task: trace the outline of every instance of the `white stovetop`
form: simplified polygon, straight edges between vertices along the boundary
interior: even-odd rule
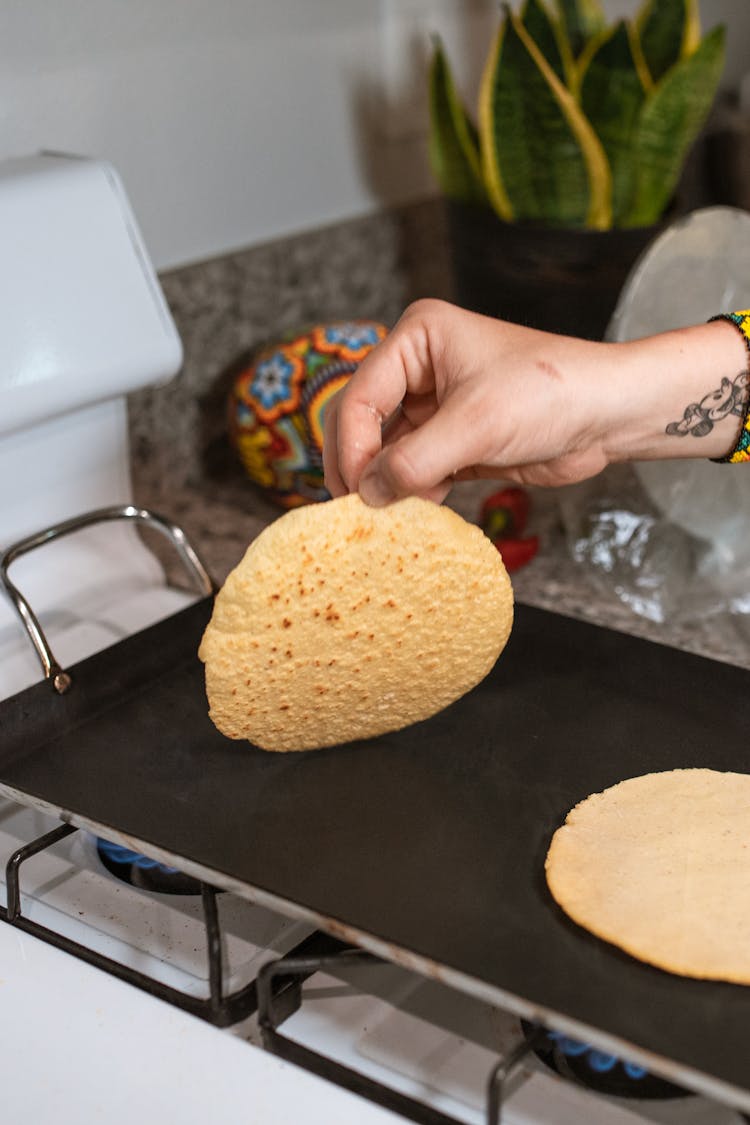
[[[3,1121],[9,1125],[56,1122],[60,1125],[132,1125],[137,1122],[165,1125],[247,1124],[287,1125],[304,1119],[305,1125],[388,1125],[400,1119],[129,986],[10,926],[0,924],[0,1009],[4,1014],[0,1054]]]

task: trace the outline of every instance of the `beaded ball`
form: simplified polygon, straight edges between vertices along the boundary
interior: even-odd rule
[[[322,456],[324,411],[332,396],[346,384],[360,362],[388,334],[385,326],[370,319],[323,324],[262,350],[235,378],[229,398],[229,427],[230,437],[250,479],[267,491],[276,502],[287,509],[330,497],[324,485]]]

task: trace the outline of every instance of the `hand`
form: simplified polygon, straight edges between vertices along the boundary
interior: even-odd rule
[[[327,487],[335,497],[356,490],[372,505],[383,505],[400,496],[413,494],[441,501],[456,479],[500,478],[528,485],[562,485],[585,479],[615,460],[681,457],[720,457],[732,447],[740,427],[739,413],[713,418],[710,425],[685,436],[675,424],[690,406],[721,395],[725,379],[736,385],[746,380],[747,355],[738,331],[721,321],[618,344],[592,342],[546,333],[471,313],[440,301],[422,300],[409,307],[388,337],[365,359],[345,389],[330,403],[325,420],[324,462]]]
[[[617,347],[552,335],[470,313],[442,302],[424,299],[410,307],[384,342],[363,362],[349,384],[331,404],[326,412],[324,458],[327,486],[334,496],[359,489],[366,502],[378,505],[411,493],[442,501],[454,481],[482,477],[510,479],[526,484],[556,485],[579,480],[598,472],[607,463],[596,421],[602,416],[608,370],[616,361]]]

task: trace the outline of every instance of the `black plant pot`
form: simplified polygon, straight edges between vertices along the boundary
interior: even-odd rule
[[[666,223],[640,228],[599,231],[575,228],[552,228],[534,225],[504,223],[490,209],[448,201],[448,222],[456,300],[461,307],[544,330],[592,339],[602,339],[626,278],[639,255],[664,228]]]

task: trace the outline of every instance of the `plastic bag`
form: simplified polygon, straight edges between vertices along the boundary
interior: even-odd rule
[[[638,614],[656,622],[685,622],[711,615],[729,615],[750,635],[750,466],[714,465],[703,459],[635,464],[633,470],[610,468],[601,477],[568,490],[560,503],[569,548],[577,562],[586,565],[600,590],[606,590]],[[735,208],[713,207],[697,211],[668,227],[641,256],[628,278],[606,336],[609,340],[622,341],[705,321],[717,313],[750,306],[750,215]]]

